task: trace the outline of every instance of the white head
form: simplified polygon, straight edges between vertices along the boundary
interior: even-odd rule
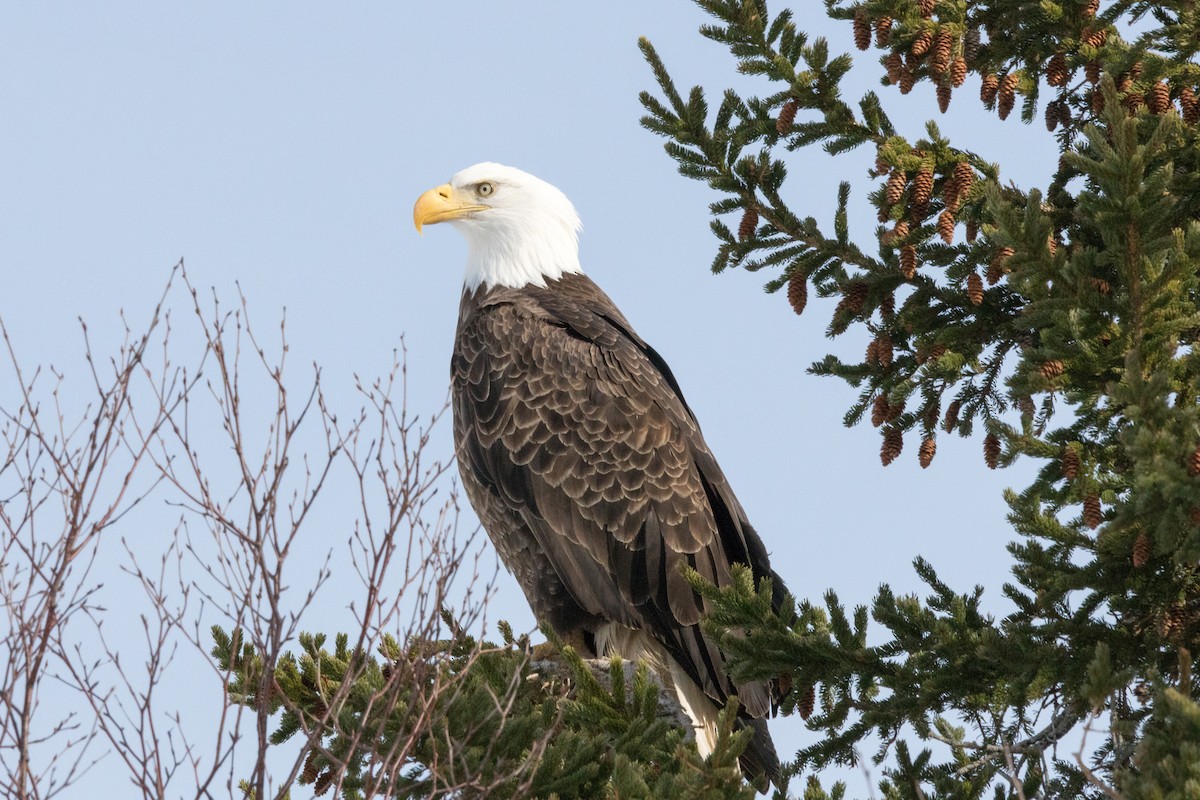
[[[464,234],[468,243],[468,258],[464,283],[467,288],[502,286],[515,288],[528,285],[543,286],[565,274],[581,272],[578,254],[578,233],[582,225],[574,207],[562,192],[555,187],[521,170],[486,161],[467,168],[454,175],[450,182],[425,192],[414,206],[414,222],[419,232],[423,225],[447,221]]]

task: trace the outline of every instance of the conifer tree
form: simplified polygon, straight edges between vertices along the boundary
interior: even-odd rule
[[[901,0],[826,0],[827,14],[846,23],[844,42],[808,37],[788,9],[768,9],[765,0],[695,0],[714,19],[700,33],[731,51],[739,73],[759,79],[761,97],[726,90],[713,114],[701,86],[681,94],[650,42],[640,43],[660,89],[642,94],[645,127],[662,136],[681,174],[713,189],[714,272],[738,268],[769,274],[768,291],[784,289],[794,313],[828,313],[832,338],[861,325],[872,339],[862,362],[828,356],[810,368],[860,389],[845,423],[856,425],[867,415],[880,431],[882,463],[914,455],[926,466],[935,456],[938,438],[955,434],[978,442],[987,469],[1031,458],[1041,466],[1029,487],[1009,493],[1013,581],[1001,589],[1017,610],[999,619],[982,611],[979,589],[963,592],[941,582],[933,565],[914,554],[928,598],[898,596],[883,586],[869,611],[879,645],[867,645],[868,609],[844,607],[834,592],[772,613],[769,586],[754,586],[748,574],[722,593],[694,581],[719,607],[707,623],[733,657],[735,676],[760,679],[790,670],[794,687],[816,687],[816,705],[807,725],[822,737],[796,754],[791,772],[807,777],[806,798],[826,797],[820,770],[856,759],[856,745],[876,735],[886,798],[1065,797],[1200,797],[1200,714],[1191,660],[1200,631],[1200,366],[1195,347],[1200,331],[1198,156],[1200,12],[1193,2]],[[1027,125],[1040,113],[1062,156],[1041,187],[1019,189],[1003,181],[1005,154],[960,149],[931,122],[921,130],[903,129],[886,115],[874,91],[850,102],[839,87],[853,60],[839,49],[878,50],[882,91],[907,95],[918,81],[932,82],[942,112],[977,77],[981,103],[1004,121],[1016,108]],[[850,181],[840,185],[833,231],[821,228],[789,191],[785,158],[792,151],[820,159],[817,147],[831,154],[870,147],[875,167],[855,183],[878,211],[878,225],[848,218]],[[792,691],[788,713],[813,702],[808,691]],[[837,303],[810,304],[810,290]]]

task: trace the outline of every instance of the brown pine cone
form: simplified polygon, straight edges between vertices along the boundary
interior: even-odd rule
[[[309,752],[305,759],[300,778],[300,783],[305,784],[311,783],[316,779],[319,769],[316,759],[319,754],[319,750],[313,747]]]
[[[877,361],[882,368],[886,369],[890,368],[894,358],[894,348],[893,343],[890,337],[887,333],[880,333],[873,342],[876,346],[876,357]]]
[[[1096,29],[1091,26],[1085,27],[1081,33],[1081,39],[1082,43],[1095,48],[1099,48],[1103,46],[1107,40],[1108,32],[1107,28],[1102,25]]]
[[[1158,632],[1165,638],[1173,638],[1186,627],[1188,620],[1188,614],[1182,603],[1174,602],[1164,610],[1163,614],[1158,623]]]
[[[942,84],[937,86],[936,93],[939,111],[944,114],[948,109],[950,103],[952,92],[952,88],[950,85]]]
[[[860,7],[855,12],[853,22],[853,34],[856,47],[861,50],[865,50],[869,49],[871,42],[871,26],[865,9]]]
[[[953,61],[950,66],[951,85],[957,88],[962,85],[965,81],[968,71],[968,66],[964,57],[958,56]]]
[[[915,175],[913,182],[913,188],[912,199],[913,205],[918,207],[928,205],[931,198],[934,181],[934,176],[932,170],[926,166],[922,166]]]
[[[1046,104],[1044,115],[1044,120],[1048,132],[1052,132],[1057,128],[1059,121],[1059,112],[1058,101],[1052,101]]]
[[[1158,115],[1165,114],[1171,106],[1170,90],[1168,84],[1164,81],[1160,81],[1153,86],[1147,98],[1147,104],[1151,112]]]
[[[1048,380],[1052,380],[1062,375],[1065,371],[1065,364],[1060,360],[1054,359],[1042,363],[1039,369],[1042,376]]]
[[[953,243],[954,231],[956,222],[954,213],[950,208],[946,208],[939,214],[936,225],[938,233],[944,242],[949,245]]]
[[[1103,94],[1097,86],[1090,92],[1090,106],[1093,113],[1097,115],[1103,112],[1105,105],[1105,100]]]
[[[1098,11],[1100,2],[1097,0],[1087,0],[1082,10],[1082,16],[1085,18],[1090,18],[1094,17]]]
[[[1089,528],[1094,530],[1102,523],[1103,519],[1102,508],[1100,499],[1098,495],[1093,493],[1086,496],[1083,501],[1083,521]]]
[[[982,304],[984,297],[984,293],[983,282],[978,273],[972,271],[968,276],[966,284],[967,295],[969,300],[972,304],[977,306]]]
[[[958,423],[958,415],[962,404],[957,399],[948,405],[943,421],[943,429],[948,433],[952,433]]]
[[[917,260],[915,247],[910,244],[905,244],[900,249],[900,262],[902,275],[907,280],[911,280],[915,277],[917,268]]]
[[[806,276],[801,272],[797,270],[790,277],[788,281],[787,294],[787,298],[790,305],[794,312],[798,315],[802,314],[806,306],[808,297],[807,282]]]
[[[1088,82],[1093,85],[1098,84],[1101,72],[1101,66],[1099,62],[1094,60],[1088,62],[1085,67],[1085,77]]]
[[[964,194],[970,190],[974,181],[974,171],[969,162],[962,161],[955,164],[953,171],[953,178],[959,189],[959,192]]]
[[[909,235],[910,229],[909,223],[905,220],[898,220],[895,224],[891,232],[893,242],[894,241],[902,241]]]
[[[1078,476],[1081,464],[1080,457],[1077,449],[1073,447],[1069,446],[1064,449],[1061,460],[1061,467],[1064,478],[1069,481],[1074,481]]]
[[[1152,540],[1145,531],[1140,531],[1132,547],[1132,563],[1135,568],[1140,568],[1144,566],[1151,557],[1153,548]]]
[[[889,82],[894,85],[900,82],[903,71],[903,58],[899,53],[891,52],[885,60],[885,65]]]
[[[864,363],[870,365],[878,362],[878,341],[873,339],[869,342],[864,355]]]
[[[943,182],[942,191],[942,198],[945,207],[957,211],[959,204],[960,188],[952,172]]]
[[[920,446],[918,455],[920,465],[923,469],[928,467],[936,454],[936,439],[932,436],[925,439]]]
[[[937,4],[937,0],[917,0],[917,7],[922,17],[926,18],[930,18]]]
[[[897,169],[891,174],[886,185],[884,198],[887,205],[892,206],[899,202],[903,195],[904,189],[907,183],[907,175],[903,170]]]
[[[1061,86],[1065,85],[1069,77],[1069,73],[1065,54],[1061,52],[1057,52],[1052,56],[1047,64],[1046,71],[1046,79],[1048,84],[1052,86]]]
[[[982,102],[989,105],[995,101],[1000,83],[997,75],[993,74],[987,74],[982,78],[980,98]]]
[[[1023,395],[1016,400],[1016,405],[1023,417],[1030,418],[1035,414],[1036,408],[1033,399],[1027,395]]]
[[[871,422],[874,427],[878,427],[888,420],[890,413],[890,406],[885,394],[880,394],[875,397],[872,405]]]
[[[913,57],[917,59],[923,58],[929,51],[933,41],[933,33],[927,29],[920,32],[911,45],[910,52]]]
[[[799,696],[797,703],[797,710],[802,720],[807,720],[812,714],[815,708],[815,687],[810,685]]]
[[[876,47],[883,48],[889,44],[893,20],[890,16],[885,15],[878,18],[875,22]]]
[[[1139,79],[1143,71],[1143,63],[1137,60],[1131,67],[1128,74],[1130,79],[1134,81]]]
[[[1052,258],[1057,254],[1057,243],[1053,233],[1048,235],[1047,242],[1047,249],[1050,256]]]
[[[881,463],[885,466],[889,465],[901,454],[903,447],[903,435],[901,430],[895,427],[891,427],[885,432],[880,452]]]
[[[899,84],[899,88],[902,95],[906,95],[912,91],[916,81],[916,74],[914,70],[906,68],[900,75]]]
[[[963,56],[967,62],[973,62],[977,56],[981,40],[980,30],[976,27],[969,28],[964,36],[963,45]]]
[[[753,237],[756,231],[758,223],[758,210],[753,206],[747,206],[741,219],[738,230],[738,239],[744,241]]]
[[[1089,280],[1090,285],[1099,293],[1103,295],[1108,295],[1111,291],[1111,286],[1106,280],[1090,275]]]
[[[948,27],[943,26],[938,28],[932,52],[932,68],[935,73],[940,74],[946,73],[950,67],[953,43],[952,33]]]
[[[1001,452],[1001,444],[999,439],[994,433],[990,433],[985,436],[983,445],[985,462],[989,469],[996,469]]]
[[[895,298],[893,293],[887,292],[883,297],[880,303],[880,312],[881,318],[885,321],[890,321],[894,315],[895,307]]]
[[[1200,102],[1198,102],[1194,91],[1190,86],[1185,86],[1180,91],[1179,98],[1182,116],[1184,121],[1189,125],[1195,125],[1200,119]]]
[[[1189,520],[1193,526],[1200,527],[1200,507],[1193,507],[1189,513]]]
[[[1018,73],[1010,72],[1003,79],[1000,84],[997,95],[997,110],[1001,120],[1005,120],[1011,112],[1015,104],[1015,89],[1019,81]]]
[[[1189,458],[1187,466],[1189,475],[1193,477],[1200,476],[1200,444],[1198,444]]]
[[[1145,98],[1141,93],[1135,92],[1131,92],[1123,99],[1123,104],[1131,116],[1135,115],[1141,106],[1145,104]]]
[[[1010,247],[1005,246],[998,249],[991,262],[990,269],[995,269],[999,275],[1007,274],[1010,271],[1007,265],[1008,260],[1011,258],[1015,251]]]
[[[847,309],[852,315],[857,316],[862,312],[867,298],[869,289],[867,284],[862,281],[853,281],[846,289],[844,297]]]
[[[789,98],[780,110],[776,123],[777,134],[782,136],[790,131],[794,122],[798,109],[798,101],[794,98]]]
[[[979,232],[979,223],[976,217],[973,216],[968,218],[966,225],[966,239],[969,244],[973,244],[975,242]]]

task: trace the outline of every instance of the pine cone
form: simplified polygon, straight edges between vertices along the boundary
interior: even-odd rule
[[[333,769],[327,769],[320,774],[314,782],[313,787],[313,792],[315,796],[321,796],[328,790],[332,782],[334,775]]]
[[[1065,54],[1061,52],[1057,52],[1050,58],[1046,68],[1046,79],[1048,84],[1052,86],[1061,86],[1065,85],[1069,77],[1069,73]]]
[[[989,105],[995,101],[998,92],[999,84],[999,78],[994,74],[987,74],[982,78],[980,98],[983,103]]]
[[[1094,18],[1098,11],[1100,3],[1099,0],[1087,0],[1082,10],[1082,16],[1085,18]]]
[[[758,223],[758,214],[757,209],[753,206],[746,206],[738,228],[738,239],[744,241],[753,237],[756,231]]]
[[[1096,529],[1103,522],[1103,517],[1101,503],[1099,496],[1093,493],[1086,496],[1083,501],[1083,522],[1091,529]]]
[[[997,284],[1003,276],[1003,271],[994,259],[987,268],[986,273],[986,279],[989,286],[993,286]]]
[[[1081,39],[1082,43],[1094,48],[1099,48],[1103,46],[1107,40],[1108,32],[1107,27],[1103,27],[1103,23],[1101,23],[1101,27],[1095,28],[1091,26],[1085,27],[1081,32]]]
[[[934,176],[932,170],[926,166],[922,166],[915,175],[913,183],[912,203],[916,207],[920,207],[927,206],[931,198],[934,181]]]
[[[1200,507],[1194,507],[1190,510],[1189,517],[1190,522],[1193,526],[1200,527]]]
[[[943,421],[943,429],[948,433],[953,432],[958,423],[958,415],[962,404],[957,400],[951,402],[947,408]]]
[[[954,235],[955,221],[955,217],[954,213],[950,208],[946,208],[938,216],[936,227],[940,236],[947,245],[952,244]]]
[[[846,308],[853,316],[858,316],[863,310],[868,295],[869,287],[864,281],[853,281],[847,288],[844,297]]]
[[[880,303],[880,312],[881,318],[885,321],[891,320],[894,315],[895,305],[895,298],[893,293],[887,292],[883,297]]]
[[[979,232],[979,223],[976,217],[973,216],[968,218],[966,225],[966,239],[969,244],[973,244],[975,242]]]
[[[1189,475],[1193,477],[1200,476],[1200,444],[1198,444],[1189,458],[1187,466]]]
[[[966,31],[963,42],[963,56],[967,62],[973,62],[977,56],[981,40],[980,30],[976,27],[972,27]]]
[[[1165,114],[1171,107],[1170,90],[1168,84],[1164,81],[1159,81],[1152,88],[1147,99],[1147,104],[1151,112],[1158,115]]]
[[[939,111],[944,114],[948,109],[950,103],[952,92],[952,88],[950,85],[942,84],[937,86],[936,93]]]
[[[907,280],[911,280],[915,277],[917,268],[917,260],[915,247],[910,244],[904,244],[900,250],[900,262],[902,275]]]
[[[1152,541],[1145,531],[1140,531],[1132,547],[1132,563],[1135,568],[1140,568],[1144,566],[1151,557],[1153,548]]]
[[[807,282],[806,276],[801,272],[797,270],[790,277],[788,281],[787,296],[788,301],[794,312],[798,315],[802,314],[806,306],[808,297]]]
[[[1048,132],[1052,132],[1057,128],[1059,121],[1059,110],[1057,101],[1051,101],[1046,105],[1044,113],[1044,120]]]
[[[962,161],[955,164],[952,175],[960,194],[966,194],[971,188],[974,181],[974,171],[969,162]]]
[[[797,710],[803,720],[807,720],[812,714],[815,708],[815,687],[810,685],[800,695],[797,702]]]
[[[903,170],[897,169],[891,174],[886,185],[884,198],[887,205],[892,206],[899,202],[902,197],[907,181],[907,175]]]
[[[927,468],[930,464],[934,457],[936,452],[936,439],[932,436],[925,439],[920,446],[918,455],[921,468]]]
[[[881,394],[876,396],[872,406],[871,422],[874,427],[878,427],[890,418],[890,406],[886,394]]]
[[[1011,112],[1015,104],[1015,90],[1019,80],[1019,75],[1014,72],[1009,72],[1002,80],[999,87],[997,97],[997,110],[1001,120],[1005,120]]]
[[[1015,252],[1012,247],[1001,247],[996,253],[991,262],[989,269],[994,269],[998,275],[1006,274],[1010,271],[1007,265],[1008,261]]]
[[[940,74],[946,73],[949,69],[951,60],[953,43],[951,31],[948,27],[943,26],[938,28],[932,53],[932,68],[935,73]]]
[[[1108,295],[1111,291],[1111,286],[1106,280],[1090,275],[1089,280],[1090,285],[1099,293],[1103,295]]]
[[[1016,401],[1017,407],[1023,417],[1032,418],[1035,413],[1036,408],[1032,398],[1027,395],[1022,395]]]
[[[1191,87],[1185,86],[1180,90],[1179,99],[1183,120],[1189,125],[1195,125],[1200,119],[1200,102],[1198,102],[1195,93]]]
[[[999,439],[994,433],[990,433],[985,436],[983,445],[985,462],[989,469],[996,469],[998,465],[998,460],[1001,453],[1001,444]]]
[[[1103,93],[1100,90],[1098,86],[1090,92],[1090,106],[1093,114],[1098,115],[1103,112],[1105,105],[1105,101]]]
[[[1077,449],[1073,447],[1069,446],[1064,449],[1061,460],[1061,468],[1064,478],[1069,481],[1074,481],[1078,476],[1081,464],[1080,457]]]
[[[1128,74],[1130,79],[1134,81],[1138,80],[1142,74],[1143,70],[1143,63],[1137,60],[1131,67]]]
[[[798,101],[794,98],[789,98],[780,110],[776,123],[777,134],[782,136],[789,132],[791,129],[798,110]]]
[[[1052,380],[1062,375],[1065,371],[1065,364],[1060,360],[1055,359],[1047,361],[1041,364],[1039,370],[1042,376],[1048,380]]]
[[[905,220],[898,220],[893,228],[891,232],[894,241],[902,241],[909,235],[910,229],[909,223]]]
[[[945,207],[953,211],[957,211],[959,204],[960,188],[952,172],[943,182],[942,191],[942,198]]]
[[[885,66],[889,83],[896,84],[900,82],[903,71],[903,58],[898,52],[892,52],[885,58]]]
[[[869,365],[878,362],[878,341],[873,339],[869,342],[865,352],[864,363]]]
[[[937,4],[937,0],[917,0],[917,7],[922,17],[926,18],[930,18]]]
[[[977,306],[982,304],[984,297],[984,293],[983,282],[978,273],[972,271],[967,278],[966,286],[968,299],[972,304]]]
[[[1047,249],[1051,258],[1054,258],[1057,252],[1058,243],[1053,233],[1048,235],[1047,242]]]
[[[865,9],[860,7],[855,12],[853,22],[853,30],[854,40],[857,48],[861,50],[865,50],[869,49],[871,42],[871,26]]]
[[[1098,84],[1101,72],[1101,64],[1097,61],[1093,60],[1088,62],[1085,67],[1085,77],[1088,82],[1093,85]]]
[[[302,771],[300,777],[300,784],[307,784],[313,782],[317,776],[319,768],[316,763],[316,758],[319,754],[319,750],[313,747],[309,752],[305,759]]]
[[[923,58],[929,51],[933,41],[933,33],[927,29],[920,32],[911,45],[910,52],[913,57],[917,59]]]
[[[1158,631],[1165,638],[1173,638],[1184,629],[1188,621],[1188,614],[1182,603],[1174,602],[1164,610],[1163,615],[1159,620]]]
[[[906,95],[912,91],[916,81],[916,74],[914,70],[906,68],[900,75],[899,84],[899,88],[902,95]]]
[[[957,88],[964,83],[968,73],[968,66],[966,60],[961,56],[957,56],[950,65],[950,69],[951,85]]]
[[[886,370],[892,365],[894,357],[894,348],[893,343],[890,337],[887,333],[880,333],[877,338],[873,341],[876,347],[876,358],[880,366]]]
[[[883,466],[888,466],[899,456],[903,448],[903,435],[901,430],[895,427],[891,427],[885,432],[879,455]]]
[[[1131,92],[1123,99],[1123,104],[1131,116],[1135,115],[1141,106],[1145,104],[1145,97],[1141,94],[1137,92]]]
[[[880,48],[884,48],[889,44],[893,20],[891,16],[884,15],[878,18],[875,23],[876,46]]]

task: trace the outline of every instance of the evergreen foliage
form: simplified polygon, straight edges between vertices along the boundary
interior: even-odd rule
[[[785,287],[794,311],[804,311],[810,283],[819,297],[838,298],[826,333],[833,338],[861,325],[873,340],[861,362],[824,357],[810,371],[840,378],[861,390],[845,421],[852,426],[868,415],[881,432],[884,465],[899,457],[905,436],[919,436],[921,464],[931,461],[939,435],[977,436],[992,469],[1024,456],[1042,464],[1033,484],[1009,495],[1014,581],[1002,589],[1017,610],[999,620],[980,609],[981,589],[956,592],[920,557],[914,563],[930,597],[900,597],[884,586],[869,610],[884,644],[867,645],[868,609],[847,610],[834,594],[772,613],[769,587],[755,587],[746,573],[723,593],[697,584],[720,608],[707,623],[735,660],[734,674],[763,677],[790,670],[794,687],[818,686],[818,711],[807,724],[823,738],[796,754],[792,774],[810,773],[806,797],[826,796],[813,776],[828,765],[852,763],[865,737],[878,737],[883,797],[1200,797],[1200,714],[1190,662],[1200,630],[1200,363],[1194,346],[1200,334],[1198,158],[1200,11],[1193,3],[907,0],[826,1],[829,16],[847,21],[846,42],[882,48],[883,86],[906,95],[919,80],[934,82],[942,111],[970,73],[979,76],[981,101],[1004,120],[1018,101],[1027,124],[1041,105],[1062,157],[1043,188],[1020,189],[1000,182],[1005,153],[977,153],[957,147],[930,121],[922,132],[899,130],[872,91],[850,104],[839,89],[852,59],[799,29],[790,10],[769,13],[765,0],[695,0],[714,19],[700,33],[730,50],[739,72],[762,81],[763,97],[745,97],[727,89],[711,114],[703,88],[680,92],[650,42],[640,43],[661,93],[643,93],[644,126],[662,136],[681,174],[711,186],[716,273],[733,267],[767,273],[769,292]],[[831,154],[872,147],[876,163],[865,179],[880,224],[851,238],[849,182],[840,186],[832,232],[789,205],[786,154],[815,146]]]
[[[643,665],[585,662],[569,647],[554,647],[554,660],[534,659],[526,637],[514,638],[510,628],[501,622],[502,644],[482,643],[447,621],[454,635],[442,641],[415,640],[404,645],[386,636],[377,654],[354,652],[345,635],[338,635],[331,652],[323,635],[301,635],[299,653],[285,655],[275,667],[275,690],[267,701],[278,723],[269,740],[277,747],[295,739],[303,740],[303,768],[295,781],[319,797],[333,788],[344,800],[376,796],[403,798],[609,798],[627,800],[674,797],[702,800],[749,800],[755,793],[744,783],[738,759],[747,742],[748,731],[735,731],[733,707],[721,717],[721,737],[716,751],[704,761],[673,715],[660,707],[661,687]],[[213,657],[229,676],[228,695],[233,702],[256,705],[262,660],[237,634],[213,628]]]

